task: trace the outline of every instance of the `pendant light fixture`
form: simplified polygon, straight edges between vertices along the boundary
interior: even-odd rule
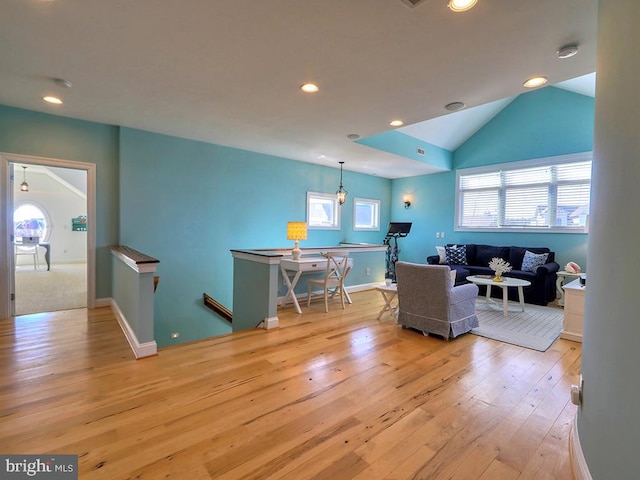
[[[20,186],[20,190],[24,192],[28,192],[29,190],[29,186],[26,180],[26,171],[27,167],[25,166],[23,166],[23,181]]]
[[[339,188],[336,192],[338,202],[340,206],[344,204],[348,193],[343,187],[342,179],[343,177],[343,167],[344,161],[340,161],[340,181]]]

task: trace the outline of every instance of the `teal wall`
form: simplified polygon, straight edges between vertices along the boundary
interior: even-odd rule
[[[120,189],[121,195],[120,242],[161,260],[157,271],[160,281],[155,298],[155,335],[159,346],[230,332],[230,326],[203,306],[201,295],[205,292],[233,311],[233,260],[230,249],[282,248],[294,244],[286,239],[286,222],[306,219],[306,191],[334,193],[339,182],[339,170],[236,149],[126,128],[122,128],[120,140]],[[384,230],[389,220],[390,180],[344,171],[344,186],[350,192],[342,209],[342,229],[337,231],[309,230],[308,239],[300,242],[302,247],[317,247],[337,245],[341,242],[381,243],[385,232],[357,232],[353,230],[353,197],[381,199],[381,224]],[[178,340],[170,340],[171,331],[181,332]]]
[[[118,243],[118,222],[117,218],[119,202],[118,191],[118,127],[105,125],[9,107],[0,105],[0,151],[3,152],[77,161],[96,165],[96,298],[107,298],[111,296],[111,257],[109,246]]]
[[[393,221],[413,221],[411,235],[399,240],[400,260],[424,263],[427,256],[436,254],[435,246],[447,243],[477,243],[498,245],[537,246],[547,246],[556,252],[556,260],[562,267],[569,261],[575,261],[586,270],[587,234],[458,232],[454,231],[456,169],[465,168],[581,152],[593,150],[594,99],[553,87],[549,87],[520,95],[453,153],[453,171],[429,175],[393,180],[392,184],[391,207]],[[413,199],[411,209],[405,210],[402,201],[404,195],[411,195]],[[436,232],[445,232],[445,239],[436,238]]]
[[[306,191],[333,193],[339,180],[339,168],[329,168],[246,151],[126,128],[99,124],[0,106],[0,151],[80,161],[97,164],[97,299],[111,297],[111,266],[109,245],[121,243],[158,258],[160,282],[155,297],[155,338],[159,347],[229,332],[229,326],[203,306],[202,294],[206,292],[232,310],[233,262],[230,249],[283,248],[293,243],[286,240],[286,222],[306,219]],[[413,221],[411,235],[399,240],[400,259],[419,262],[435,252],[435,245],[450,242],[532,246],[545,245],[556,251],[559,264],[572,260],[585,265],[586,234],[469,233],[453,231],[455,195],[455,170],[394,181],[344,170],[344,186],[350,192],[342,211],[342,229],[337,231],[311,230],[301,247],[325,247],[345,242],[381,244],[389,221]],[[593,99],[550,87],[521,95],[453,153],[424,143],[428,159],[439,166],[459,168],[592,150]],[[353,230],[353,197],[381,199],[381,232],[357,232]],[[362,268],[356,267],[349,279],[352,284],[379,281],[381,265],[372,256],[372,276],[366,276]],[[403,195],[412,196],[412,208],[404,210]],[[436,231],[445,231],[445,239],[435,239]],[[171,332],[181,332],[178,340],[169,339]],[[399,142],[398,132],[391,132],[396,146]]]

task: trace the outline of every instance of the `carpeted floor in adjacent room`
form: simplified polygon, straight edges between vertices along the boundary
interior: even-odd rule
[[[87,271],[86,264],[57,264],[52,266],[49,272],[41,266],[37,271],[31,266],[18,266],[15,273],[15,315],[21,315],[35,313],[82,308],[87,307]]]

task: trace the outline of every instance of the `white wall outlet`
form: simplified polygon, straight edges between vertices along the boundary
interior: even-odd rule
[[[171,334],[171,338],[174,339],[178,338],[180,336],[179,332],[172,332]]]
[[[436,232],[436,238],[440,238],[440,232]]]
[[[366,268],[366,274],[368,277],[371,273],[371,269],[370,268]]]

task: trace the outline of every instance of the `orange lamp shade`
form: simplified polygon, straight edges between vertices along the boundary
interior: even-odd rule
[[[307,222],[288,222],[287,227],[287,240],[307,240]]]

